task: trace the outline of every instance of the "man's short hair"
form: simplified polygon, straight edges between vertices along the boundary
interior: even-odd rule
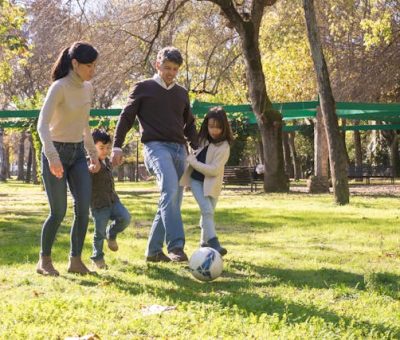
[[[95,144],[98,142],[105,144],[111,143],[111,138],[109,134],[105,131],[101,129],[96,129],[92,132],[92,136]]]
[[[157,61],[161,64],[165,62],[165,61],[169,61],[181,66],[183,62],[183,58],[179,50],[176,48],[172,46],[167,46],[160,50],[157,55]]]

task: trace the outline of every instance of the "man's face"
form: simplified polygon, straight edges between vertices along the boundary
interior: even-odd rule
[[[158,71],[158,73],[163,80],[166,84],[168,86],[172,84],[178,72],[180,66],[177,64],[173,62],[169,61],[165,61],[162,63],[156,62],[156,68]]]

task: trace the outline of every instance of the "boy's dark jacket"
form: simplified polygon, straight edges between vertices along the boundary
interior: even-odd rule
[[[110,161],[108,158],[105,158],[105,164],[100,160],[101,169],[96,173],[91,173],[92,183],[92,190],[91,209],[97,209],[106,207],[110,207],[119,200],[118,196],[115,190],[114,181],[112,174],[112,169]]]

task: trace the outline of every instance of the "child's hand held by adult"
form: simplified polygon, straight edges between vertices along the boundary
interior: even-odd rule
[[[123,155],[122,150],[116,150],[114,149],[111,154],[111,162],[113,166],[118,166],[122,164],[123,159]]]
[[[99,172],[100,168],[101,168],[100,163],[98,159],[90,159],[89,171],[92,173],[96,173]]]

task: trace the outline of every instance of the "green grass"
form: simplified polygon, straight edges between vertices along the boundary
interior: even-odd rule
[[[110,270],[99,272],[97,276],[80,277],[66,272],[69,243],[69,228],[72,219],[71,208],[59,231],[53,253],[56,267],[62,274],[57,278],[42,277],[34,272],[38,256],[41,225],[48,212],[46,197],[40,187],[12,182],[0,185],[0,339],[62,339],[66,337],[94,333],[102,339],[213,339],[217,338],[262,339],[400,339],[400,201],[398,197],[352,197],[350,206],[334,206],[330,195],[286,194],[251,194],[247,191],[224,191],[218,203],[216,217],[220,239],[229,252],[224,261],[224,274],[214,282],[204,283],[195,280],[183,264],[145,264],[144,255],[148,231],[155,212],[158,196],[153,184],[131,183],[117,184],[121,198],[133,215],[132,225],[119,237],[120,251],[116,253],[105,252]],[[190,255],[197,247],[199,239],[198,208],[190,193],[185,193],[183,213],[187,238],[187,251]],[[148,316],[143,315],[142,309],[154,304],[176,306],[175,310]],[[91,222],[85,245],[84,260],[89,263],[93,226]]]

